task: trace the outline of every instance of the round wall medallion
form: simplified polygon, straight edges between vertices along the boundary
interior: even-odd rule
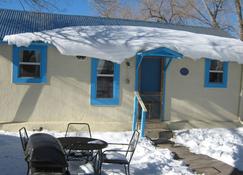
[[[189,74],[189,70],[186,68],[184,67],[180,69],[180,71],[181,75],[186,76]]]

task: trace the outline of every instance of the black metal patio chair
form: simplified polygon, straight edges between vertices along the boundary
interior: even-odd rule
[[[92,138],[91,131],[90,127],[88,123],[69,123],[66,130],[65,137],[87,137]],[[71,147],[68,151],[67,149],[67,160],[70,161],[76,161],[74,160],[81,161],[85,161],[85,164],[93,158],[93,151],[81,150],[80,151],[74,150]]]
[[[91,132],[91,131],[90,127],[88,123],[69,123],[66,130],[65,137],[90,137],[90,138],[92,137]]]
[[[140,133],[136,130],[133,133],[131,138],[129,144],[111,143],[108,144],[111,145],[115,145],[120,146],[122,147],[127,146],[127,150],[117,149],[115,149],[105,150],[102,155],[102,160],[100,170],[101,168],[103,163],[113,164],[117,164],[124,165],[126,175],[130,175],[130,163],[134,154],[139,138]]]
[[[26,148],[29,138],[25,127],[21,127],[23,128],[19,129],[19,134],[21,142],[21,143],[23,150],[24,154],[25,154]],[[27,175],[29,174],[29,163],[26,156],[25,159],[25,160],[27,164]]]

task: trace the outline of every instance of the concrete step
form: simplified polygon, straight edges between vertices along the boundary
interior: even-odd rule
[[[145,131],[145,135],[151,138],[161,138],[169,140],[170,139],[173,137],[173,132],[169,130],[163,129],[146,129]]]

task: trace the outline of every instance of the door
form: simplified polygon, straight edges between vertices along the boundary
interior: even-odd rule
[[[148,111],[148,116],[147,116],[149,120],[154,119],[159,119],[162,111],[162,107],[163,77],[163,59],[162,59],[158,57],[144,57],[142,61],[140,68],[139,85],[139,91],[142,99]]]

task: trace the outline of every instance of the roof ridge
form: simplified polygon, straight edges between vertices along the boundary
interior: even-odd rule
[[[0,8],[0,12],[1,10],[8,11],[12,11],[16,12],[25,13],[43,14],[56,16],[60,16],[75,17],[81,17],[97,19],[102,19],[115,21],[115,20],[131,22],[138,22],[151,24],[160,25],[166,27],[182,27],[189,28],[191,27],[201,29],[205,29],[217,31],[225,31],[218,29],[209,27],[201,26],[186,25],[180,24],[172,24],[159,22],[153,21],[149,21],[137,19],[131,19],[115,18],[105,17],[97,16],[79,15],[70,14],[54,13],[46,12],[30,11],[22,10],[10,9],[6,9]]]

